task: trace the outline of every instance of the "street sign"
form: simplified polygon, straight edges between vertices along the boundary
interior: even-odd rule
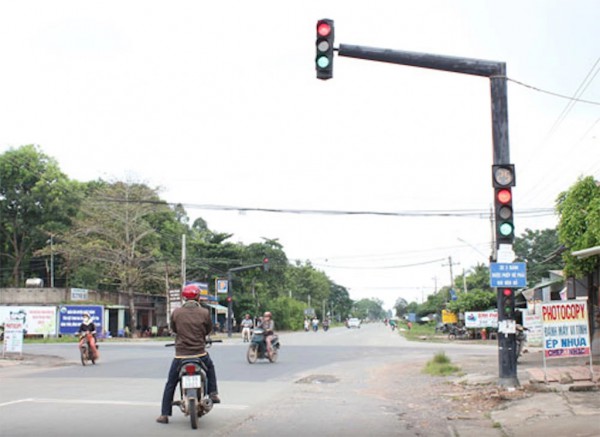
[[[490,263],[490,287],[504,287],[519,288],[526,287],[527,283],[526,274],[526,264],[521,262],[516,263]]]

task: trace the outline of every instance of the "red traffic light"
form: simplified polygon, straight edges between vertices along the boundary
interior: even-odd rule
[[[317,32],[319,36],[324,37],[328,36],[331,32],[332,29],[331,24],[325,21],[319,21],[317,24]]]
[[[512,192],[508,189],[502,189],[497,192],[497,199],[500,203],[505,204],[511,201],[512,197]]]
[[[507,288],[503,289],[503,295],[507,297],[511,296],[512,294],[512,290]]]

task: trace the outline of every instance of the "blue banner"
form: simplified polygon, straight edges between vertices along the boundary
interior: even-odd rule
[[[97,305],[64,305],[59,308],[58,314],[59,318],[58,333],[64,335],[73,335],[79,332],[79,328],[83,320],[83,313],[88,312],[92,318],[95,325],[96,331],[99,337],[104,333],[104,307]]]
[[[526,269],[526,264],[522,262],[515,263],[490,263],[490,287],[496,287],[522,288],[527,286]]]

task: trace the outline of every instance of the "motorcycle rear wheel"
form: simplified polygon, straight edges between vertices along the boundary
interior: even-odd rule
[[[198,417],[197,404],[197,400],[194,398],[189,398],[188,401],[188,411],[190,415],[190,417],[191,425],[192,429],[197,429],[198,425]]]
[[[274,347],[272,350],[270,358],[269,356],[268,358],[271,363],[275,363],[277,361],[278,355],[278,349]]]
[[[257,360],[258,356],[258,348],[256,344],[251,344],[248,349],[247,354],[247,360],[250,364],[254,364]]]
[[[456,339],[456,335],[455,333],[452,333],[448,334],[448,339],[450,340],[454,340]]]

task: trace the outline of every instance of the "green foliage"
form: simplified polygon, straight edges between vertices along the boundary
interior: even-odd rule
[[[407,312],[408,302],[403,298],[398,298],[395,303],[394,307],[395,313],[396,316],[402,318]]]
[[[275,320],[277,330],[301,330],[303,327],[305,304],[294,299],[285,296],[281,296],[270,302],[268,309],[273,315],[273,320]]]
[[[60,170],[56,161],[44,154],[35,145],[28,145],[15,149],[10,149],[0,156],[0,237],[0,265],[4,266],[0,274],[0,284],[9,284],[15,286],[23,286],[22,282],[25,278],[34,276],[46,278],[44,261],[36,262],[36,250],[45,248],[51,235],[55,235],[68,227],[79,203],[78,184],[70,181]]]
[[[362,299],[356,302],[352,312],[352,316],[362,319],[377,320],[386,318],[386,313],[383,307],[383,303],[380,299],[374,298],[368,299]]]
[[[562,270],[563,266],[563,262],[559,256],[551,256],[556,253],[560,246],[556,229],[539,230],[533,231],[527,228],[523,234],[515,239],[514,249],[516,256],[516,261],[527,263],[527,276],[528,284],[532,286],[548,276],[549,270]]]
[[[444,352],[438,352],[433,358],[433,359],[427,362],[423,372],[435,376],[444,376],[453,374],[461,370],[459,367],[452,364],[450,359],[446,356]]]
[[[600,245],[600,187],[592,176],[582,177],[567,191],[560,194],[557,200],[556,209],[559,215],[558,236],[559,240],[568,250],[562,253],[565,264],[564,272],[568,276],[583,276],[593,271],[598,266],[599,260],[598,255],[582,259],[578,259],[570,254],[571,252]]]
[[[497,306],[497,300],[495,292],[489,289],[485,290],[476,289],[474,290],[469,290],[467,293],[459,292],[456,301],[450,301],[447,306],[448,310],[457,314],[466,312],[467,311],[484,311]]]

